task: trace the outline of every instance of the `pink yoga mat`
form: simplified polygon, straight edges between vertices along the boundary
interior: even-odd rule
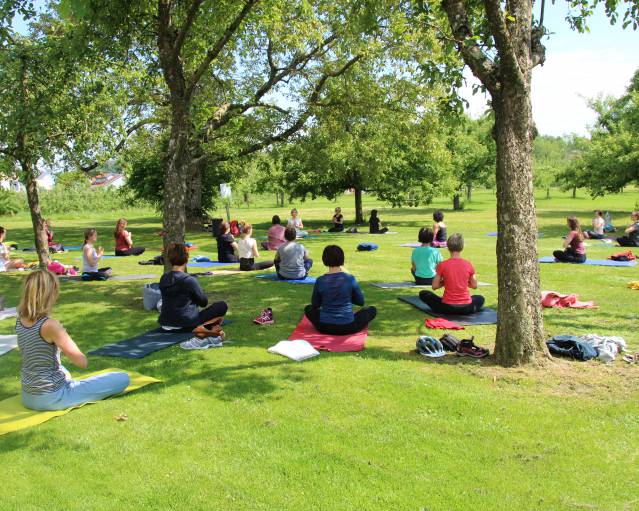
[[[319,350],[326,350],[332,352],[350,352],[363,350],[368,332],[368,327],[357,333],[349,335],[333,335],[323,334],[317,331],[308,318],[304,315],[297,327],[289,337],[289,340],[299,339],[303,339],[307,341],[315,348]]]

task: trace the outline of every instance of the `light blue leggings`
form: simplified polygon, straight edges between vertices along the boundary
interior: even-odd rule
[[[22,401],[25,407],[35,410],[61,410],[89,402],[98,401],[112,395],[122,393],[129,385],[129,375],[125,372],[111,372],[80,380],[68,380],[60,390],[47,394],[35,395],[22,391]]]

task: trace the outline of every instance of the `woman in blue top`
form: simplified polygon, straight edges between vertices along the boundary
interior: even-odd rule
[[[443,260],[439,250],[431,246],[434,236],[433,231],[429,228],[421,228],[417,237],[422,246],[414,248],[411,259],[412,263],[411,271],[417,285],[431,285],[436,274],[436,267]]]
[[[322,260],[325,266],[329,267],[328,273],[319,277],[314,286],[311,304],[306,306],[305,313],[307,317],[319,332],[332,335],[344,335],[351,334],[361,331],[376,317],[376,307],[363,307],[357,312],[353,313],[353,304],[364,306],[364,297],[355,277],[342,271],[341,267],[344,263],[345,256],[343,250],[337,245],[327,245],[323,251]]]

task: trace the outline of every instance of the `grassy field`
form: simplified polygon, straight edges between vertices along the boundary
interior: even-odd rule
[[[175,346],[139,360],[90,357],[90,371],[114,366],[163,379],[163,383],[77,410],[34,428],[0,437],[0,462],[4,481],[0,488],[0,509],[4,510],[418,510],[639,510],[639,368],[618,360],[609,365],[558,360],[540,368],[502,369],[489,359],[479,361],[449,356],[442,360],[425,360],[412,351],[425,315],[396,300],[408,290],[383,290],[369,285],[373,282],[410,279],[410,249],[398,245],[415,240],[419,227],[430,224],[433,208],[444,208],[449,232],[465,233],[466,256],[475,265],[479,280],[496,284],[495,239],[485,234],[496,229],[493,196],[482,191],[460,212],[450,211],[450,200],[441,200],[426,208],[391,209],[367,197],[364,208],[378,207],[382,221],[400,234],[384,236],[324,234],[305,243],[316,263],[311,275],[320,275],[322,246],[336,242],[346,250],[346,268],[359,279],[368,303],[378,307],[379,315],[372,325],[365,352],[353,354],[327,354],[299,364],[266,352],[266,348],[289,336],[310,299],[311,287],[263,282],[248,274],[201,279],[206,292],[229,303],[232,322],[225,330],[233,342],[218,350],[187,352]],[[633,350],[638,351],[639,292],[626,289],[626,282],[639,279],[639,269],[564,265],[542,265],[542,289],[578,294],[582,300],[595,300],[599,309],[545,311],[547,335],[593,333],[623,335]],[[56,314],[84,352],[155,327],[157,315],[142,309],[142,281],[64,284]],[[639,195],[634,191],[596,201],[559,194],[549,201],[538,195],[539,255],[549,255],[560,246],[567,214],[576,214],[588,226],[594,206],[611,210],[616,225],[625,225]],[[97,226],[103,245],[110,250],[115,218],[54,218],[56,237],[69,245],[82,243],[81,232],[86,226]],[[149,258],[160,251],[160,220],[152,211],[129,211],[127,215],[135,243],[146,246]],[[307,228],[325,227],[335,205],[342,205],[347,220],[353,217],[352,197],[343,197],[338,203],[320,200],[298,204]],[[19,352],[0,356],[0,400],[19,392]],[[263,236],[273,213],[286,214],[267,202],[254,208],[233,210],[233,216],[252,222]],[[26,246],[33,244],[28,217],[0,218],[9,233],[8,240]],[[0,275],[0,292],[11,306],[17,302],[23,274]],[[136,257],[108,260],[116,273],[159,273],[160,267],[138,266]],[[493,348],[495,329],[491,326],[468,327],[461,335],[474,336],[477,344]],[[208,233],[194,233],[188,239],[199,246],[198,254],[212,255],[216,245]],[[272,306],[277,324],[262,328],[251,321],[265,306]],[[587,249],[590,258],[606,258],[614,249],[593,241]],[[358,254],[354,247],[364,240],[381,244],[379,251]],[[480,287],[488,306],[496,307],[497,287]],[[13,332],[13,320],[0,321],[1,334]],[[77,251],[59,257],[64,263],[76,262]],[[121,423],[114,418],[123,413],[129,418]]]

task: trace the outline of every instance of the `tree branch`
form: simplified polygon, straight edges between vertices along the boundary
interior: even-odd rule
[[[178,56],[184,44],[187,35],[197,16],[198,12],[203,0],[193,0],[185,21],[182,27],[179,31],[173,45],[173,52]]]
[[[521,86],[524,82],[524,77],[514,49],[512,44],[511,37],[504,19],[504,13],[502,12],[499,0],[483,0],[489,26],[492,34],[495,39],[496,46],[500,59],[500,66],[504,66],[508,71],[508,75],[515,78]]]
[[[442,6],[447,15],[453,36],[464,61],[470,68],[473,73],[489,91],[491,95],[497,93],[500,86],[496,73],[496,69],[495,65],[483,52],[473,37],[465,5],[463,0],[442,0]]]
[[[234,154],[218,155],[211,159],[212,162],[220,162],[249,155],[262,149],[274,143],[285,140],[302,128],[312,113],[314,107],[326,83],[329,79],[343,75],[349,69],[362,58],[362,54],[358,54],[345,63],[342,67],[334,71],[328,71],[324,73],[313,89],[307,102],[308,106],[300,115],[296,121],[288,128],[279,133],[266,138],[247,147]]]
[[[208,51],[206,56],[197,69],[189,81],[187,89],[187,97],[192,96],[194,90],[198,83],[213,61],[219,54],[237,30],[242,22],[259,0],[246,0],[244,7],[236,17],[229,25],[218,39]]]

